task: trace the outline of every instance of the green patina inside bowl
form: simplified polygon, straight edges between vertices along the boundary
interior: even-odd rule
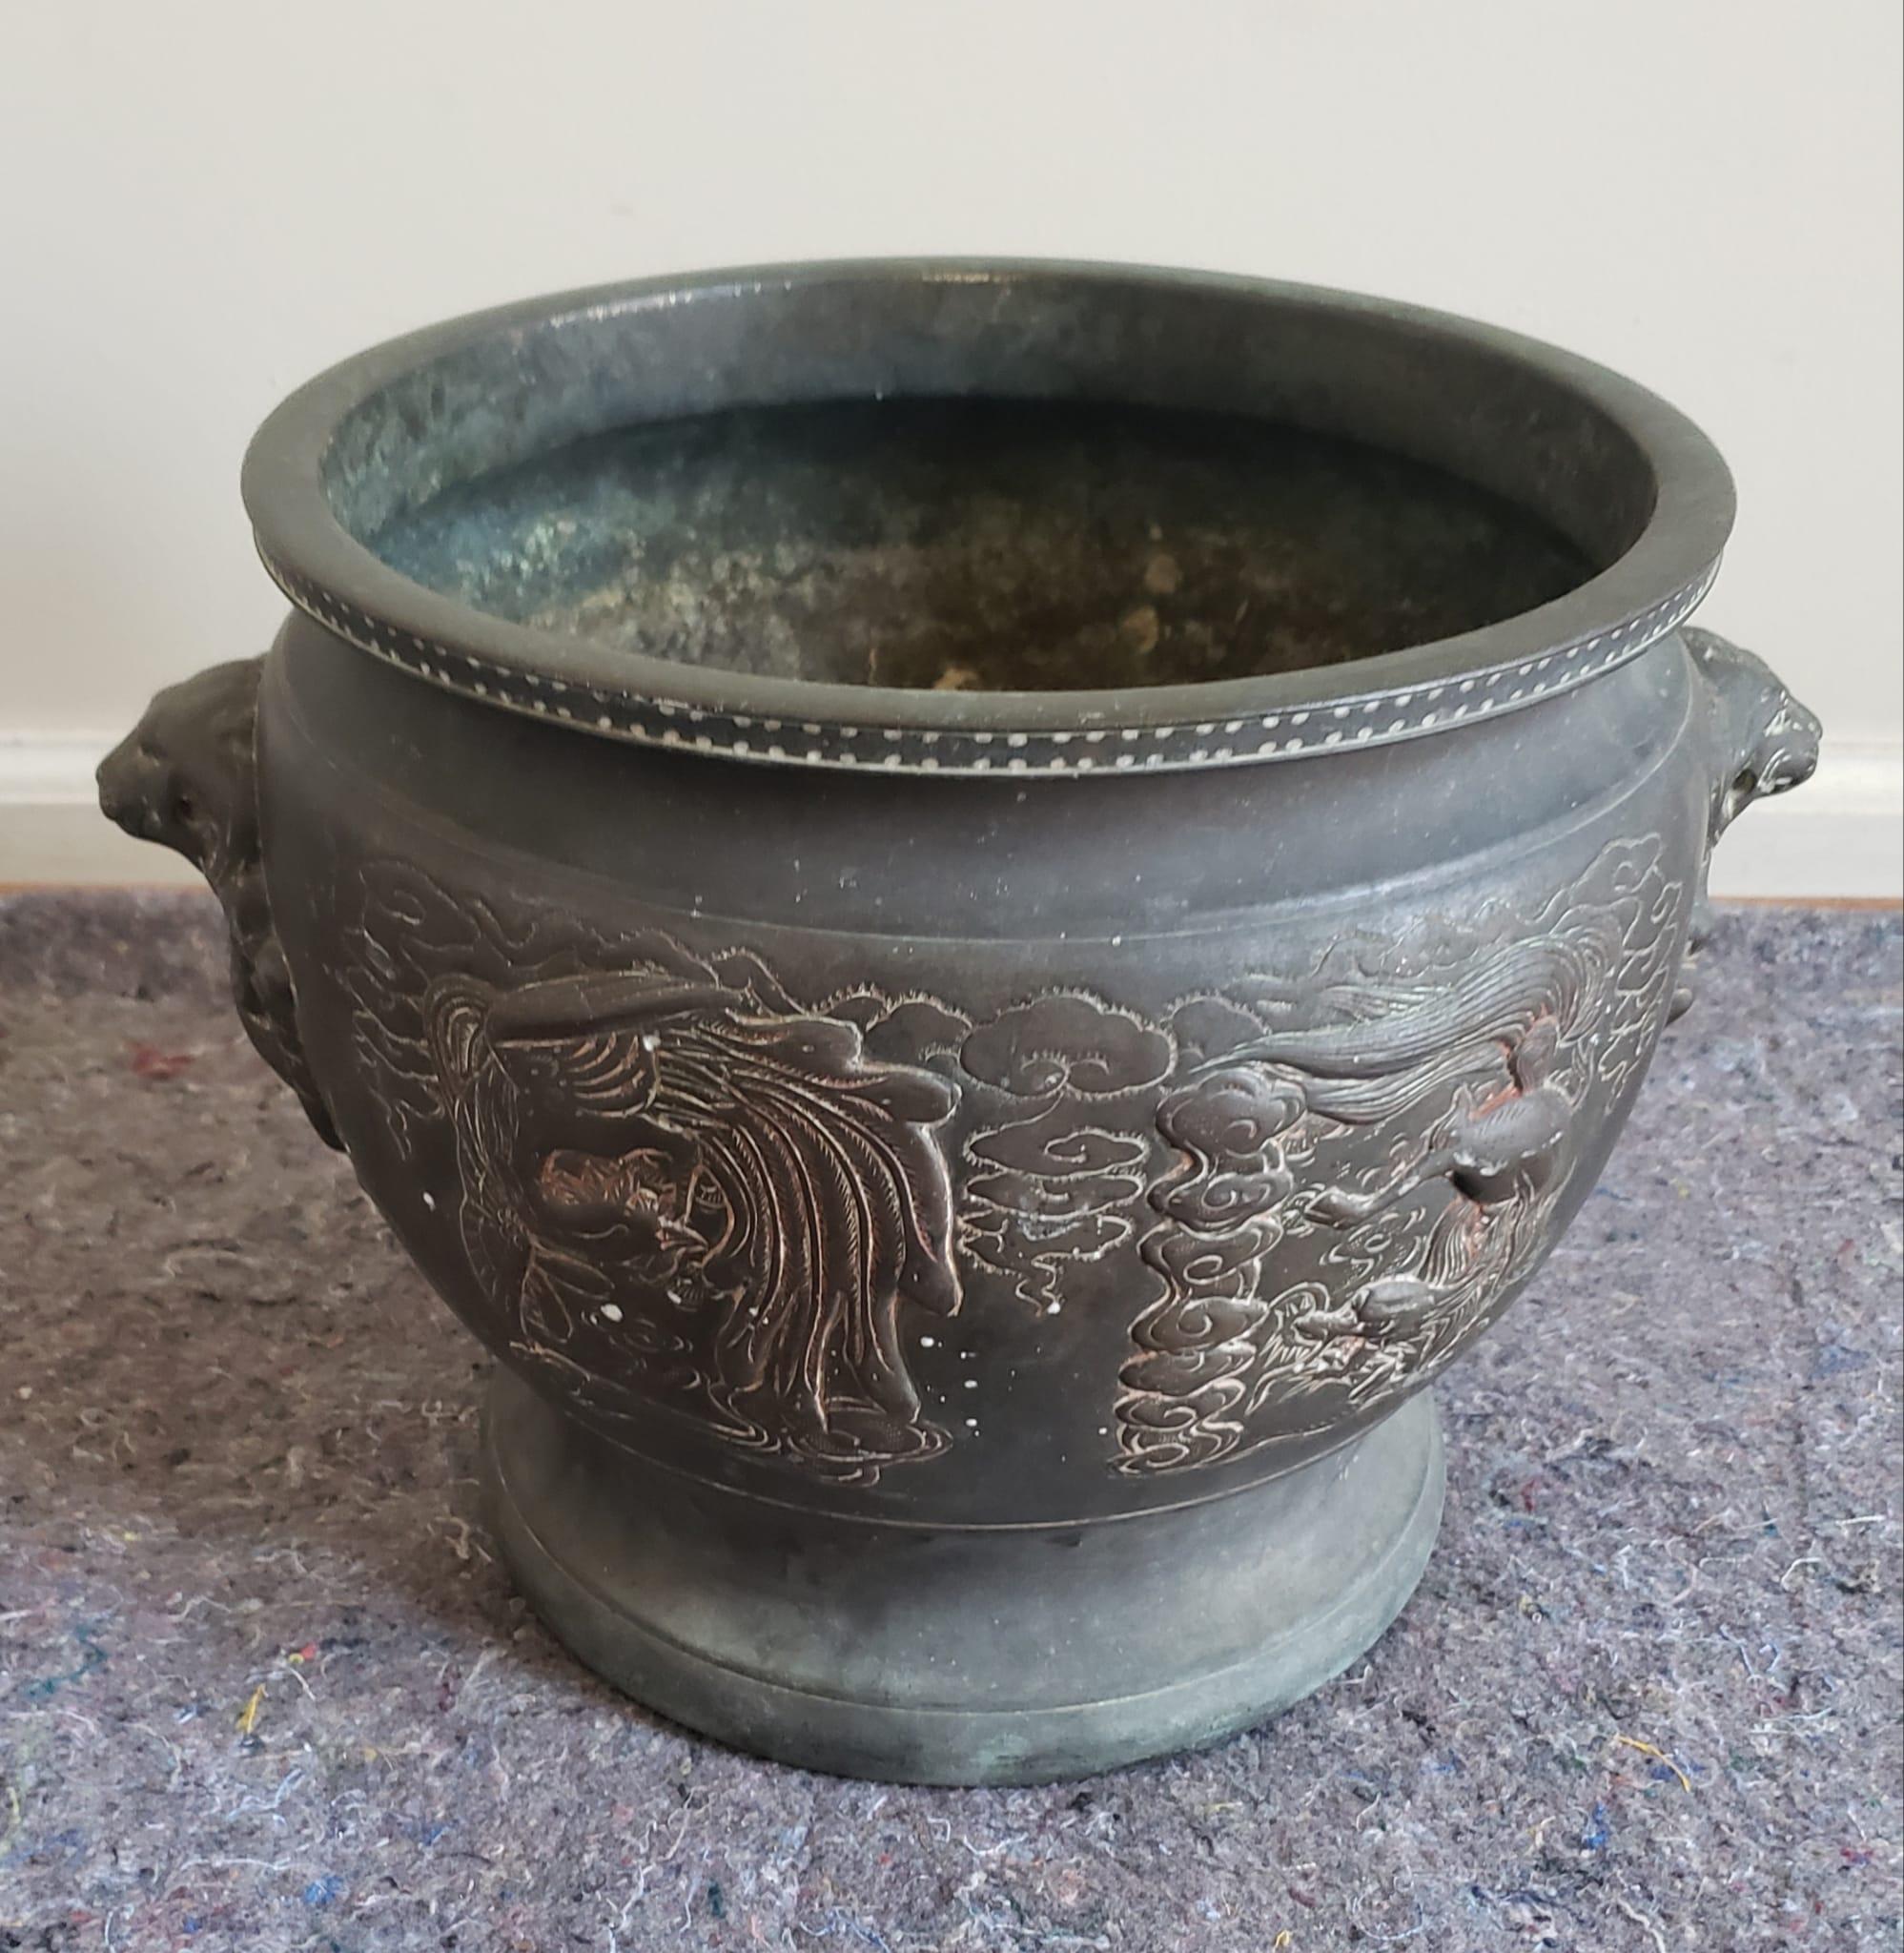
[[[479,611],[626,650],[729,671],[916,689],[1024,690],[1119,688],[1231,679],[1326,667],[1462,633],[1531,609],[1583,584],[1597,565],[1536,515],[1443,470],[1359,443],[1237,416],[1128,405],[979,399],[911,399],[734,409],[625,427],[554,446],[461,480],[387,514],[360,538],[394,569]]]

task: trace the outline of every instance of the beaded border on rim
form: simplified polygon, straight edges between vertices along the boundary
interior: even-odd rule
[[[1489,670],[1268,712],[1153,726],[1032,730],[897,728],[747,715],[518,671],[446,644],[395,627],[275,561],[259,544],[265,570],[296,607],[342,641],[452,692],[517,711],[563,721],[600,736],[761,763],[951,774],[1079,775],[1252,764],[1350,747],[1383,745],[1510,711],[1585,683],[1638,655],[1683,622],[1705,597],[1718,572],[1716,560],[1689,584],[1617,627]]]

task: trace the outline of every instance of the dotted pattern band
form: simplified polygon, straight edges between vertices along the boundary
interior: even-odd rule
[[[260,553],[266,569],[295,606],[345,642],[453,692],[640,743],[763,762],[897,771],[1049,776],[1253,764],[1346,747],[1386,744],[1504,712],[1575,687],[1634,657],[1685,621],[1709,590],[1719,565],[1617,627],[1485,672],[1342,698],[1284,710],[1158,726],[1035,730],[889,728],[750,715],[517,671],[457,648],[400,630]]]

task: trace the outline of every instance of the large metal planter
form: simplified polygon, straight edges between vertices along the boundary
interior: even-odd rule
[[[257,436],[244,482],[264,561],[296,606],[271,655],[174,688],[100,771],[108,812],[196,858],[226,903],[244,1021],[440,1292],[501,1359],[486,1442],[501,1540],[549,1624],[592,1666],[682,1722],[818,1768],[934,1781],[1020,1780],[1086,1771],[1219,1736],[1313,1689],[1371,1643],[1416,1585],[1441,1511],[1440,1439],[1427,1384],[1524,1286],[1594,1182],[1672,1008],[1710,845],[1741,806],[1811,771],[1817,727],[1753,658],[1683,624],[1710,583],[1732,513],[1726,470],[1698,431],[1652,396],[1578,359],[1458,320],[1295,287],[1113,269],[895,263],[713,275],[541,301],[440,327],[353,360],[292,397]],[[611,430],[742,407],[876,401],[703,424],[713,446],[660,489]],[[1038,553],[1067,612],[1039,638]]]

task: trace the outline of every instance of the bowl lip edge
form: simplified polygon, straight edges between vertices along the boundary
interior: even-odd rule
[[[1407,736],[1571,687],[1641,652],[1687,616],[1711,584],[1735,511],[1730,473],[1708,436],[1671,403],[1610,369],[1536,339],[1441,311],[1318,286],[1148,265],[1033,258],[840,258],[665,275],[537,297],[457,317],[364,349],[297,387],[262,422],[245,457],[241,487],[263,565],[293,603],[338,636],[446,688],[507,708],[554,714],[609,735],[768,756],[736,735],[750,729],[790,728],[792,740],[826,734],[950,742],[1200,737],[1185,755],[1146,751],[1143,765],[1203,763],[1215,727],[1240,721],[1246,738],[1321,716],[1349,721],[1359,738]],[[937,691],[758,675],[677,662],[511,622],[416,583],[393,568],[342,526],[323,489],[322,462],[341,419],[361,401],[414,368],[487,337],[568,319],[793,285],[947,281],[1024,283],[1034,279],[1207,292],[1388,323],[1401,332],[1453,339],[1525,365],[1591,401],[1631,439],[1655,475],[1656,502],[1637,538],[1610,564],[1555,600],[1469,631],[1341,665],[1270,675],[1111,690]],[[894,755],[774,750],[774,758],[894,764]],[[1321,742],[1288,737],[1222,758],[1263,758]],[[1450,689],[1470,695],[1462,710],[1439,714],[1426,708]]]

